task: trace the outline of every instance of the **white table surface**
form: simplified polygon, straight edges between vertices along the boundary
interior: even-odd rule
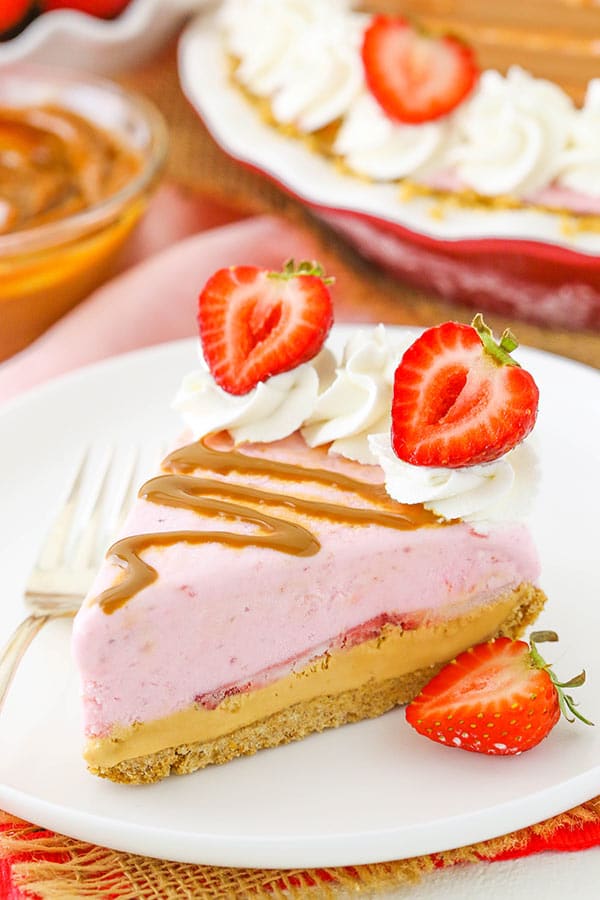
[[[507,862],[473,864],[435,872],[424,876],[420,883],[377,895],[377,900],[442,900],[531,900],[541,897],[545,900],[565,900],[570,897],[580,900],[597,900],[600,896],[600,847],[572,853],[545,853]]]

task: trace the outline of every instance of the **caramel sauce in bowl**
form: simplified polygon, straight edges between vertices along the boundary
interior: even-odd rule
[[[149,102],[109,82],[83,75],[31,67],[17,67],[4,71],[0,84],[0,361],[23,348],[109,276],[123,246],[146,207],[164,165],[167,146],[166,130],[161,116]]]

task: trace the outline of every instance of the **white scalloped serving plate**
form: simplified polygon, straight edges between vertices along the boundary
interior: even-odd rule
[[[26,63],[61,65],[99,74],[109,74],[139,64],[159,49],[185,20],[188,16],[206,4],[207,0],[133,0],[124,12],[114,20],[103,20],[72,10],[58,10],[45,13],[34,20],[20,35],[0,45],[0,67],[21,62]]]

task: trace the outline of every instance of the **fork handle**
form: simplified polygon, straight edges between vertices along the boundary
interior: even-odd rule
[[[5,646],[0,656],[0,711],[1,711],[18,666],[33,639],[51,616],[32,614],[20,623]]]

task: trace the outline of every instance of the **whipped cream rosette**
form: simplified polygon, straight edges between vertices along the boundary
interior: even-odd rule
[[[463,519],[481,525],[487,521],[521,518],[527,515],[539,480],[539,459],[531,441],[526,441],[497,460],[486,464],[456,468],[415,466],[400,460],[392,449],[388,433],[369,436],[369,442],[372,452],[385,474],[386,490],[391,497],[401,503],[420,503],[445,520]]]
[[[368,436],[389,428],[394,369],[412,338],[410,334],[392,338],[382,324],[374,328],[358,330],[344,343],[338,364],[333,349],[326,345],[314,359],[287,372],[272,376],[260,382],[247,394],[236,396],[217,385],[205,361],[201,359],[201,368],[185,375],[173,404],[194,436],[198,438],[215,431],[228,430],[236,444],[247,442],[266,442],[280,440],[300,429],[308,445],[312,447],[330,444],[330,451],[361,462],[375,464],[376,460],[370,449]]]
[[[336,120],[345,113],[362,82],[362,68],[360,56],[363,16],[349,16],[346,2],[323,3],[319,0],[293,0],[287,3],[276,0],[260,0],[248,3],[243,0],[235,0],[225,5],[222,20],[230,52],[238,62],[236,79],[259,97],[269,98],[272,116],[279,124],[293,124],[303,132],[310,133]]]
[[[441,163],[443,154],[451,139],[451,127],[448,121],[427,122],[421,125],[408,125],[395,123],[388,117],[370,94],[363,90],[350,107],[340,127],[333,146],[334,152],[343,158],[350,169],[359,174],[378,180],[393,180],[409,176],[415,177],[427,173]]]
[[[576,192],[587,193],[600,198],[600,77],[591,81],[588,87],[583,108],[572,116],[569,121],[567,145],[560,156],[558,164],[559,171],[558,180],[559,184]]]
[[[389,428],[391,424],[390,414],[394,372],[402,353],[412,340],[408,335],[401,340],[391,338],[382,324],[373,329],[357,331],[347,342],[343,351],[341,364],[336,370],[335,376],[328,386],[322,380],[322,387],[313,410],[302,428],[302,435],[310,447],[330,444],[329,451],[366,464],[375,464],[377,460],[369,446],[369,435]]]
[[[329,378],[335,362],[330,350],[324,349],[315,359],[288,372],[279,374],[259,383],[247,394],[239,396],[229,393],[218,386],[203,359],[202,367],[185,376],[173,404],[196,439],[213,432],[228,430],[236,444],[246,442],[268,442],[283,439],[299,429],[313,413],[317,401],[320,382]]]
[[[512,67],[506,77],[492,70],[483,72],[475,96],[457,113],[458,139],[449,154],[461,182],[483,195],[513,194],[520,196],[529,195],[549,184],[556,175],[560,154],[566,146],[570,122],[574,112],[573,103],[560,88],[548,81],[534,78],[519,67]]]

